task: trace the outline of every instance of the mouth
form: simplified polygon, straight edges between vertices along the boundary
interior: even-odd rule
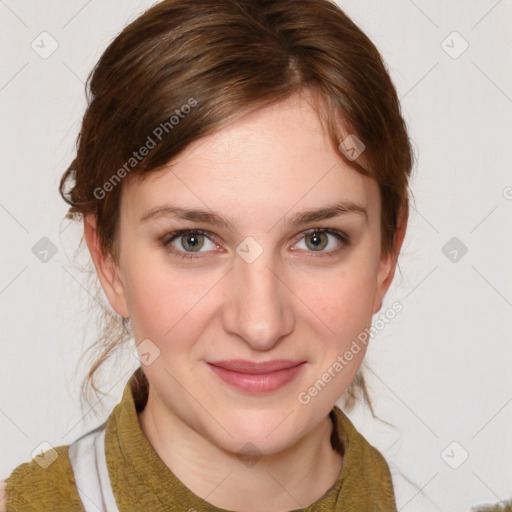
[[[254,393],[266,393],[276,391],[292,381],[303,369],[306,365],[306,361],[296,360],[278,360],[263,362],[256,362],[244,360],[231,360],[225,361],[206,362],[212,371],[223,381],[231,386],[243,391]]]

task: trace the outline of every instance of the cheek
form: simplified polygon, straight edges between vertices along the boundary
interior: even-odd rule
[[[307,297],[306,303],[309,307],[311,312],[311,321],[318,325],[318,332],[325,333],[323,339],[331,340],[331,344],[336,342],[338,349],[344,343],[351,340],[355,337],[371,323],[373,304],[373,299],[376,287],[376,269],[369,265],[353,265],[329,274],[325,279],[312,279],[304,290],[301,295]],[[305,293],[308,289],[314,293]]]
[[[125,263],[125,294],[135,338],[138,343],[143,338],[148,338],[156,341],[162,338],[166,332],[173,328],[186,313],[184,310],[188,302],[187,298],[192,294],[183,279],[175,273],[171,273],[165,263],[157,259],[154,255],[141,253],[140,255],[132,253]]]
[[[315,338],[316,349],[311,352],[313,374],[309,381],[311,388],[305,389],[306,398],[315,396],[324,389],[318,401],[329,404],[338,400],[352,382],[363,361],[369,340],[368,329],[371,325],[373,298],[376,284],[375,271],[355,267],[350,270],[333,273],[327,283],[308,299],[307,303],[313,305],[311,309],[312,313],[309,317],[309,328]]]
[[[214,293],[206,293],[214,287],[220,276],[200,272],[192,268],[185,271],[172,270],[170,263],[165,261],[165,257],[149,253],[140,256],[133,255],[130,261],[126,263],[126,297],[134,336],[137,343],[149,337],[163,352],[171,350],[176,353],[182,350],[192,350],[191,341],[198,338],[209,316]]]

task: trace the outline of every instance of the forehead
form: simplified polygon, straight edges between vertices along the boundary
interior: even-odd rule
[[[256,110],[232,122],[216,132],[193,143],[161,170],[155,171],[142,180],[130,178],[123,188],[122,211],[134,221],[138,220],[147,210],[169,202],[226,212],[232,211],[235,216],[259,216],[273,212],[279,216],[295,208],[315,207],[342,200],[364,203],[369,211],[379,205],[378,188],[374,180],[362,175],[346,164],[332,146],[328,137],[324,132],[317,113],[307,97],[296,95],[282,102]]]

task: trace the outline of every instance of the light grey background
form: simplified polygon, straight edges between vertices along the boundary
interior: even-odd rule
[[[512,497],[512,373],[512,275],[512,180],[510,147],[512,139],[512,1],[340,0],[339,5],[366,31],[383,54],[399,92],[418,160],[412,185],[415,198],[398,274],[382,310],[399,300],[405,309],[373,338],[368,353],[369,383],[377,414],[396,428],[374,421],[368,411],[360,408],[349,415],[358,429],[382,452],[391,467],[399,510],[408,512],[437,510],[454,512]],[[1,162],[0,217],[2,237],[0,293],[2,335],[0,373],[0,477],[6,477],[44,441],[54,446],[66,444],[104,420],[118,400],[130,374],[139,364],[128,349],[105,376],[103,389],[111,394],[98,405],[99,416],[81,410],[77,394],[87,366],[80,363],[83,352],[96,336],[94,300],[88,294],[86,276],[77,269],[74,255],[82,229],[62,219],[67,208],[57,192],[60,177],[72,158],[85,101],[83,82],[109,42],[126,24],[155,2],[139,0],[78,1],[0,0],[2,62],[0,83],[1,127]],[[31,250],[45,236],[56,246],[57,252],[44,263]],[[44,55],[52,49],[53,39],[59,46],[51,55]]]

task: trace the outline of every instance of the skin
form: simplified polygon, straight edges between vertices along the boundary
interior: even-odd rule
[[[161,353],[144,369],[150,384],[148,403],[139,416],[142,430],[162,460],[189,489],[217,507],[250,512],[282,511],[307,506],[322,497],[335,483],[342,468],[343,458],[333,450],[329,440],[333,426],[328,414],[353,379],[365,355],[364,347],[307,406],[298,402],[298,393],[308,390],[350,345],[360,332],[371,325],[372,316],[379,311],[394,274],[398,254],[406,230],[404,221],[397,234],[395,251],[381,255],[380,194],[376,182],[348,167],[331,146],[306,95],[297,96],[251,113],[193,144],[163,169],[142,180],[132,177],[123,183],[119,232],[119,264],[101,251],[92,215],[86,218],[85,237],[106,296],[117,313],[130,319],[136,343],[148,338]],[[300,374],[283,388],[267,394],[253,394],[234,389],[220,379],[205,362],[237,358],[254,360],[295,359],[308,361]],[[166,217],[140,223],[140,217],[152,207],[169,204],[214,211],[233,220],[234,229]],[[367,217],[353,212],[296,227],[285,222],[296,213],[338,201],[351,201],[366,207]],[[160,239],[173,231],[188,228],[210,232],[210,240],[198,233],[199,253],[190,248],[188,235],[178,237],[165,248]],[[263,251],[251,264],[237,254],[237,246],[249,235],[254,238]],[[306,233],[314,228],[338,229],[351,237],[348,246],[331,234],[320,234],[319,241]],[[246,466],[237,454],[262,456],[254,466]],[[189,260],[172,252],[193,254]],[[255,452],[243,447],[248,443],[256,446]]]

